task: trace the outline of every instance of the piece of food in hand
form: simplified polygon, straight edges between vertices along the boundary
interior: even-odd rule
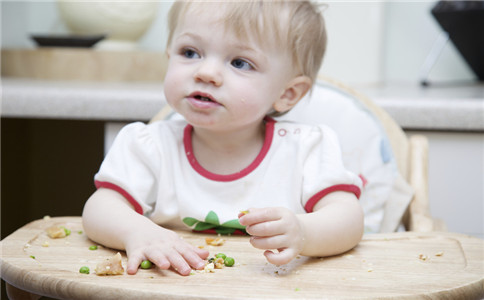
[[[239,211],[238,218],[240,218],[246,215],[247,213],[248,215],[250,211],[248,210],[241,210],[243,211]]]
[[[59,238],[63,238],[67,236],[67,232],[65,231],[63,227],[59,226],[51,226],[53,227],[49,227],[46,231],[48,236],[53,239]]]
[[[96,265],[95,271],[97,275],[123,275],[124,273],[124,269],[122,265],[121,254],[118,252],[117,254],[107,259],[100,263]]]
[[[211,238],[209,237],[205,238],[206,245],[219,246],[220,246],[224,244],[225,243],[225,239],[219,237],[215,238]]]

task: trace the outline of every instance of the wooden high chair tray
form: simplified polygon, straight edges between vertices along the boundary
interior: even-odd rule
[[[213,273],[197,273],[184,277],[171,270],[163,271],[154,268],[147,270],[140,269],[136,275],[98,276],[93,273],[97,262],[113,255],[118,251],[101,247],[97,250],[89,250],[90,246],[95,245],[82,231],[81,217],[61,217],[45,220],[37,220],[22,227],[1,242],[1,276],[8,283],[20,289],[41,295],[64,299],[218,299],[226,298],[235,299],[351,298],[380,298],[435,299],[445,297],[449,299],[479,299],[484,296],[484,240],[455,233],[420,233],[410,232],[366,235],[361,243],[354,249],[344,254],[324,259],[301,257],[296,259],[288,265],[278,267],[267,263],[261,251],[250,246],[247,236],[225,236],[226,241],[223,246],[206,246],[205,239],[208,235],[179,231],[183,238],[194,245],[207,247],[212,257],[220,251],[236,259],[235,266],[218,269]],[[62,225],[73,232],[65,238],[50,240],[45,230],[52,225]],[[91,274],[80,274],[79,268],[86,265],[91,269]],[[126,257],[123,251],[123,265],[126,266]]]

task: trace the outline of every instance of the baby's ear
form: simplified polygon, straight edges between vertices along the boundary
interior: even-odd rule
[[[307,76],[299,76],[294,78],[287,84],[285,89],[282,94],[277,101],[273,104],[273,108],[279,113],[283,113],[293,108],[305,95],[310,89],[312,84],[312,80]]]

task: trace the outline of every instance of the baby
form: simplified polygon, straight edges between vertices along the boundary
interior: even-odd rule
[[[162,269],[172,268],[183,275],[188,275],[192,269],[203,269],[208,252],[184,241],[174,232],[164,227],[180,220],[194,231],[234,234],[247,233],[253,246],[263,250],[267,260],[276,265],[286,264],[298,255],[323,256],[338,254],[353,248],[361,239],[363,232],[363,213],[358,201],[361,185],[360,178],[344,169],[337,136],[327,127],[277,121],[272,117],[288,112],[310,90],[320,67],[326,44],[326,33],[323,19],[316,5],[308,1],[272,1],[255,0],[238,2],[180,1],[174,3],[169,15],[169,36],[167,47],[169,62],[164,85],[167,102],[184,120],[155,122],[149,125],[138,123],[128,125],[120,132],[95,178],[97,190],[88,200],[83,211],[83,223],[85,231],[91,239],[108,247],[126,250],[128,258],[127,273],[135,274],[142,260],[149,260]]]

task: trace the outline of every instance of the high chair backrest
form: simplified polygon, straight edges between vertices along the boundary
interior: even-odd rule
[[[408,140],[405,134],[389,115],[370,100],[339,83],[327,80],[318,80],[314,86],[312,91],[303,99],[288,113],[279,119],[308,123],[321,123],[327,125],[337,132],[339,137],[345,166],[351,171],[357,174],[363,179],[364,187],[360,198],[365,214],[365,232],[389,232],[397,230],[400,226],[413,194],[413,189],[407,184],[408,162]]]

